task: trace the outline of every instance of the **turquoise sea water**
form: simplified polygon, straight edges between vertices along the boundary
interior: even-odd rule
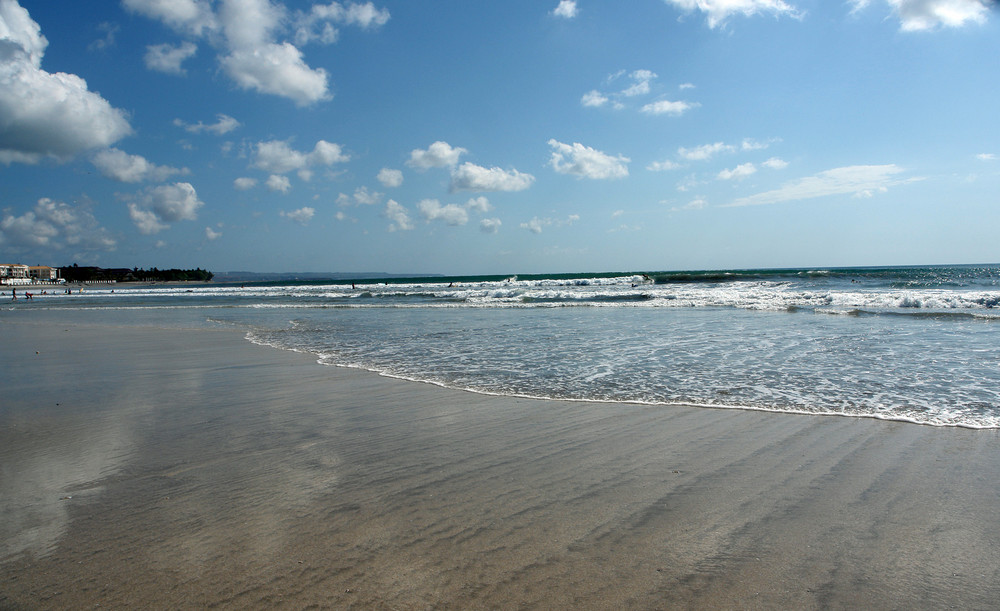
[[[95,286],[70,296],[61,291],[4,306],[28,317],[31,312],[74,310],[98,320],[159,324],[192,323],[237,326],[254,342],[314,353],[323,363],[361,368],[393,376],[482,392],[518,396],[731,408],[883,418],[931,425],[1000,428],[1000,266],[704,271],[435,278],[364,282],[170,286],[154,287]]]

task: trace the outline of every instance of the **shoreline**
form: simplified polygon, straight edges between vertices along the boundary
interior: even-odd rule
[[[995,431],[731,409],[539,400],[479,394],[315,363],[315,356],[248,342],[238,330],[101,326],[66,312],[55,325],[0,320],[5,346],[0,358],[8,380],[45,380],[44,387],[7,387],[0,418],[0,608],[112,606],[260,608],[316,606],[386,608],[890,608],[991,607],[1000,596],[1000,468]]]

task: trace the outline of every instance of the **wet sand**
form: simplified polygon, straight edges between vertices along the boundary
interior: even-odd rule
[[[1000,595],[1000,457],[998,432],[945,429],[864,419],[786,415],[743,411],[546,401],[484,396],[319,365],[308,355],[251,345],[237,331],[105,327],[74,322],[67,313],[61,325],[0,320],[3,399],[0,405],[0,609],[132,608],[585,609],[885,609],[996,608]]]

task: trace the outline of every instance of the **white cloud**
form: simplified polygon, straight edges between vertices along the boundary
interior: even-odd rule
[[[236,129],[242,125],[234,118],[224,114],[220,113],[216,115],[216,122],[213,124],[205,124],[201,122],[194,124],[189,124],[179,119],[173,120],[176,126],[184,128],[187,132],[196,133],[209,132],[218,135],[223,135]]]
[[[600,107],[605,105],[609,102],[609,98],[607,96],[596,90],[592,90],[581,97],[581,104],[586,107]]]
[[[753,163],[745,163],[737,166],[733,170],[725,169],[719,172],[718,178],[722,180],[740,180],[754,174],[757,170]]]
[[[785,168],[788,166],[788,162],[776,157],[772,157],[763,162],[761,165],[770,169],[780,170]]]
[[[962,27],[969,23],[981,24],[986,22],[991,2],[987,0],[885,0],[900,21],[902,31],[922,31],[933,30],[939,27]],[[869,0],[850,0],[854,6],[852,14],[862,10],[871,4]]]
[[[161,221],[152,210],[147,209],[134,202],[128,202],[128,209],[130,218],[142,234],[149,235],[169,228],[169,225]]]
[[[978,160],[985,161],[992,161],[997,159],[996,155],[992,153],[981,153],[976,156]]]
[[[647,114],[655,115],[668,114],[678,116],[691,109],[700,105],[696,103],[691,103],[684,101],[676,101],[663,100],[647,104],[642,107],[641,111]]]
[[[405,207],[390,199],[386,205],[384,216],[390,220],[389,232],[393,232],[399,230],[403,231],[408,230],[412,230],[414,226],[408,212]]]
[[[143,156],[129,154],[117,148],[111,148],[99,152],[93,156],[92,163],[103,175],[114,180],[131,183],[147,181],[161,182],[174,175],[190,173],[186,167],[180,169],[167,166],[160,166],[150,163]]]
[[[468,221],[468,214],[465,209],[455,204],[449,204],[442,206],[438,200],[434,199],[426,199],[418,202],[417,207],[421,215],[429,222],[436,220],[442,220],[447,224],[453,226],[465,225]]]
[[[377,178],[382,185],[387,188],[395,188],[401,186],[403,183],[403,176],[402,171],[396,169],[382,168],[378,173]]]
[[[709,27],[714,28],[725,22],[731,15],[742,15],[748,17],[763,13],[770,13],[776,16],[787,15],[793,17],[798,17],[799,13],[793,6],[781,0],[663,0],[668,4],[688,13],[697,10],[706,14]]]
[[[544,225],[551,224],[551,221],[547,219],[540,219],[537,217],[533,217],[530,221],[520,224],[520,228],[526,229],[536,234],[542,233]]]
[[[135,196],[137,198],[128,203],[130,217],[143,234],[154,234],[169,227],[168,223],[184,220],[196,220],[197,210],[205,204],[198,199],[196,191],[190,183],[180,182],[173,184],[147,188]]]
[[[38,163],[45,155],[65,159],[88,149],[107,147],[132,132],[124,112],[113,107],[99,95],[88,90],[87,83],[76,75],[64,73],[50,73],[41,69],[41,62],[48,43],[39,26],[15,0],[3,0],[0,4],[0,163]]]
[[[561,0],[557,6],[552,12],[553,15],[561,18],[572,19],[578,15],[578,8],[575,0]]]
[[[732,145],[728,145],[721,142],[703,145],[689,149],[689,148],[680,147],[677,152],[682,158],[693,161],[706,160],[718,153],[723,152],[732,152],[736,149]]]
[[[300,106],[305,106],[333,98],[329,93],[327,72],[321,68],[312,69],[304,62],[301,51],[290,43],[268,43],[250,48],[237,48],[219,61],[226,72],[241,88],[285,97],[290,99]]]
[[[276,192],[287,193],[291,188],[291,183],[287,176],[276,174],[271,174],[268,178],[265,184],[269,190]]]
[[[208,240],[213,241],[217,239],[222,236],[222,233],[214,231],[211,227],[205,227],[205,235]]]
[[[145,64],[148,69],[175,75],[185,75],[186,71],[182,66],[183,62],[196,54],[197,46],[189,41],[185,41],[176,46],[167,43],[147,46],[147,50],[144,59]]]
[[[295,37],[296,44],[306,44],[314,41],[318,41],[324,44],[331,44],[338,39],[339,33],[333,24],[355,25],[363,29],[370,29],[378,27],[387,23],[390,17],[390,12],[386,9],[378,9],[370,2],[363,4],[351,3],[345,7],[335,1],[327,5],[317,4],[312,6],[308,12],[297,11],[294,19]]]
[[[208,0],[122,0],[122,4],[129,10],[163,22],[170,27],[178,31],[199,36],[207,30],[213,30],[218,26]]]
[[[255,150],[254,167],[275,174],[282,174],[293,171],[306,169],[311,166],[328,165],[347,161],[351,158],[341,150],[341,146],[320,139],[316,144],[312,152],[306,153],[292,149],[286,141],[270,141],[257,143]]]
[[[629,175],[627,165],[631,159],[620,155],[616,157],[604,153],[578,143],[567,144],[551,139],[547,142],[553,150],[549,163],[556,172],[594,179],[622,178]]]
[[[533,217],[530,221],[520,224],[520,228],[530,230],[532,233],[541,234],[544,227],[555,225],[559,227],[572,225],[580,219],[579,215],[571,214],[564,220],[556,220],[549,218],[545,218]]]
[[[631,98],[648,95],[652,92],[652,84],[659,76],[649,69],[639,69],[631,72],[622,70],[610,75],[605,81],[608,86],[624,77],[630,80],[630,84],[620,90],[612,92],[605,92],[595,89],[584,94],[580,101],[584,107],[603,107],[609,105],[615,109],[624,109]],[[640,107],[641,111],[647,114],[670,114],[679,115],[692,108],[699,106],[699,104],[681,101],[677,102],[664,100],[656,102],[648,103]]]
[[[441,141],[436,141],[429,146],[427,150],[415,149],[411,151],[410,158],[406,163],[406,165],[422,170],[433,168],[448,167],[455,166],[458,162],[459,158],[462,154],[467,153],[466,149],[459,147],[451,147],[448,143]]]
[[[769,147],[770,143],[768,142],[759,142],[753,139],[749,138],[745,138],[742,142],[740,148],[744,151],[752,151],[765,149]]]
[[[465,191],[519,191],[529,188],[535,179],[533,175],[520,172],[515,169],[508,171],[497,167],[487,168],[467,162],[452,171],[450,192]]]
[[[647,170],[656,172],[663,171],[674,170],[683,167],[681,164],[668,160],[662,161],[655,161],[646,166]]]
[[[0,243],[12,252],[28,253],[35,249],[46,258],[51,256],[53,251],[69,247],[83,251],[110,251],[115,249],[116,241],[107,230],[99,225],[87,206],[75,206],[45,198],[38,200],[33,209],[15,217],[10,210],[4,210],[0,222]]]
[[[283,210],[279,212],[280,216],[302,225],[307,225],[315,215],[315,209],[307,206],[290,212],[286,212]]]
[[[494,234],[498,232],[502,224],[500,219],[496,218],[487,218],[480,221],[480,230],[484,233],[492,233]]]
[[[671,211],[682,211],[699,210],[704,208],[708,205],[707,201],[701,198],[697,198],[684,205],[671,208]]]
[[[247,177],[239,177],[234,180],[234,188],[241,191],[245,191],[253,188],[257,185],[257,180],[253,178]]]
[[[485,213],[490,211],[492,207],[488,199],[484,196],[478,196],[480,197],[471,198],[467,201],[466,206],[467,209],[476,211],[480,213]]]
[[[658,77],[658,75],[649,70],[642,69],[632,72],[629,76],[633,79],[633,84],[620,92],[620,95],[627,97],[632,97],[649,94],[651,90],[650,82]]]
[[[314,5],[309,13],[298,11],[292,16],[283,4],[276,4],[269,0],[219,0],[217,13],[213,11],[213,2],[206,0],[122,0],[125,7],[133,12],[161,21],[182,34],[202,38],[219,49],[219,63],[226,74],[241,88],[284,97],[304,106],[332,98],[325,69],[309,67],[301,51],[294,43],[281,38],[290,33],[298,45],[317,40],[331,44],[338,38],[334,23],[354,25],[368,30],[383,24],[390,18],[387,10],[377,9],[370,3]],[[190,49],[185,43],[177,47],[162,46],[150,49],[147,59],[155,69],[181,72],[180,64]]]
[[[728,207],[770,204],[809,199],[833,195],[852,195],[866,198],[876,192],[883,192],[892,186],[919,179],[902,179],[896,177],[904,170],[893,164],[883,165],[851,166],[831,169],[817,174],[790,182],[777,189],[734,200]]]
[[[376,192],[370,192],[365,185],[356,189],[352,197],[343,193],[339,194],[337,201],[338,205],[345,207],[355,205],[373,205],[380,202],[383,194]]]

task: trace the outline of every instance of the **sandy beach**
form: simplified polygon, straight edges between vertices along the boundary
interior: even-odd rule
[[[998,433],[849,418],[674,407],[544,401],[479,395],[316,364],[313,356],[252,345],[238,331],[117,327],[80,323],[67,313],[42,325],[23,316],[0,320],[3,399],[0,409],[0,609],[132,608],[585,609],[989,609],[1000,602],[1000,461]]]

